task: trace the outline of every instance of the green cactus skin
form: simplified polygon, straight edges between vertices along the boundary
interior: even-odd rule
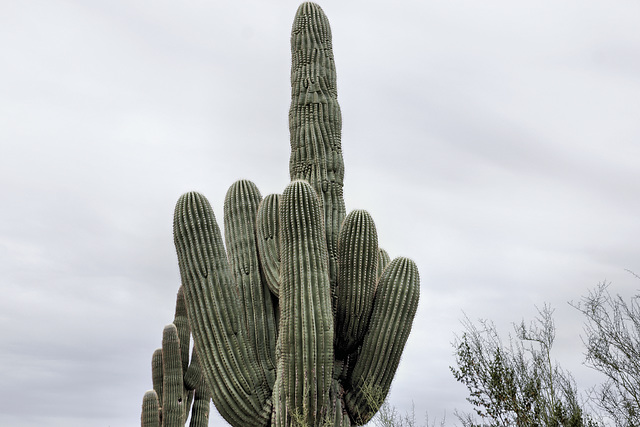
[[[160,348],[155,350],[152,356],[152,378],[153,388],[157,395],[159,403],[162,402],[163,394],[163,383],[162,352],[162,348]]]
[[[142,407],[141,422],[141,427],[156,427],[160,426],[160,414],[159,401],[157,393],[153,390],[149,390],[144,394]]]
[[[356,350],[361,343],[367,328],[373,304],[377,280],[376,274],[378,266],[378,244],[376,228],[372,218],[366,211],[357,210],[350,213],[344,221],[339,236],[339,283],[337,291],[336,324],[336,350],[338,357],[343,358]]]
[[[196,350],[194,345],[193,351],[192,349],[191,363],[188,368],[184,375],[184,385],[185,389],[198,391],[198,389],[203,388],[204,384],[204,379],[202,375],[202,370],[198,359]],[[205,395],[201,393],[201,397]]]
[[[351,386],[346,389],[345,400],[346,406],[354,421],[360,426],[370,420],[379,408],[372,408],[365,395],[374,392],[381,404],[387,395],[412,325],[417,308],[419,296],[419,274],[414,262],[406,258],[396,258],[385,269],[379,281],[370,324],[349,381]]]
[[[387,252],[387,251],[379,247],[378,258],[377,277],[379,278],[386,267],[391,261],[390,257]]]
[[[289,121],[291,152],[290,163],[290,180],[308,180],[321,199],[324,210],[324,218],[329,258],[330,279],[334,289],[337,281],[338,256],[337,251],[338,233],[346,212],[343,197],[344,166],[341,147],[341,113],[337,98],[336,72],[332,48],[331,31],[327,17],[317,4],[307,2],[300,5],[297,11],[292,28],[291,43],[292,60],[291,73],[291,102],[289,114]]]
[[[226,244],[228,252],[231,270],[234,278],[234,282],[239,288],[241,299],[240,311],[236,315],[242,319],[250,344],[249,349],[255,349],[258,366],[257,372],[263,376],[263,382],[269,385],[265,392],[270,393],[275,381],[275,349],[276,335],[275,314],[270,289],[262,279],[258,257],[256,237],[256,219],[258,208],[262,198],[256,185],[246,180],[240,180],[233,184],[227,192],[224,207],[224,217]]]
[[[284,191],[280,207],[282,263],[282,282],[280,292],[280,320],[278,376],[282,378],[281,401],[285,404],[280,410],[280,415],[296,414],[298,423],[302,422],[313,426],[321,424],[329,412],[329,389],[332,383],[333,365],[333,325],[326,239],[323,227],[322,212],[317,195],[308,182],[299,180],[291,183]],[[291,425],[285,417],[276,417],[276,425]]]
[[[276,194],[270,194],[265,197],[259,206],[256,220],[257,238],[260,260],[265,278],[269,288],[275,297],[279,297],[280,275],[280,249],[279,226],[279,211],[280,195]]]
[[[210,393],[206,387],[200,387],[195,390],[195,397],[191,414],[190,427],[208,427],[211,396]]]
[[[243,324],[243,303],[239,297],[239,288],[234,282],[222,241],[221,234],[209,202],[199,193],[192,192],[182,196],[177,203],[174,218],[174,236],[189,318],[195,345],[205,381],[211,392],[216,407],[225,420],[234,426],[262,426],[267,424],[271,416],[271,395],[272,387],[260,365],[253,345]]]
[[[196,387],[194,410],[208,392],[222,417],[234,426],[323,426],[346,427],[368,423],[386,397],[411,328],[419,297],[419,275],[414,262],[406,258],[391,259],[379,245],[374,221],[366,211],[355,211],[346,216],[343,194],[344,169],[341,148],[341,112],[337,101],[336,78],[328,19],[318,4],[304,3],[298,8],[292,29],[291,104],[289,114],[291,156],[289,165],[291,181],[282,194],[262,197],[253,182],[242,180],[233,184],[225,197],[224,218],[226,249],[210,203],[200,193],[185,193],[177,202],[174,218],[174,235],[189,326],[194,339],[192,362],[182,379],[189,389]],[[178,393],[179,388],[166,381],[162,387],[154,386],[157,396]],[[185,324],[176,307],[176,325]],[[172,377],[166,364],[160,378]],[[193,371],[195,380],[186,380]]]
[[[180,342],[176,325],[170,324],[165,327],[163,334],[163,384],[162,420],[163,426],[184,425],[185,418],[184,415],[187,398],[184,393],[183,380],[182,358],[181,357]]]
[[[188,418],[195,390],[199,400],[198,405],[194,404],[191,413],[191,425],[197,420],[208,419],[210,395],[209,388],[205,387],[195,348],[189,364],[190,329],[187,315],[183,290],[181,287],[177,296],[175,317],[173,323],[166,326],[163,332],[162,347],[154,352],[152,359],[152,376],[154,389],[147,392],[144,397],[141,421],[143,427],[171,427],[184,426]]]
[[[184,296],[184,292],[182,287],[180,287],[177,295],[174,319],[173,323],[176,327],[180,344],[180,352],[182,364],[182,371],[185,372],[188,370],[189,364],[190,331]]]

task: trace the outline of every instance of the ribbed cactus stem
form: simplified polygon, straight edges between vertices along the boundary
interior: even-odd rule
[[[168,324],[163,331],[163,342],[162,346],[163,362],[163,372],[164,378],[163,385],[162,426],[176,426],[181,423],[184,424],[186,399],[183,388],[183,375],[180,345],[177,328],[172,324]]]
[[[379,248],[378,257],[377,277],[379,278],[382,274],[387,265],[391,262],[390,256],[389,255],[385,249]]]
[[[357,210],[350,213],[346,218],[340,231],[338,244],[339,264],[339,283],[337,291],[336,330],[336,350],[339,358],[343,358],[357,349],[361,342],[367,329],[373,305],[377,279],[376,274],[378,263],[378,242],[376,229],[372,218],[366,211]]]
[[[194,348],[190,365],[188,356],[189,344],[189,334],[188,322],[185,316],[184,294],[179,290],[176,306],[176,315],[173,323],[166,326],[163,332],[162,348],[155,351],[152,358],[152,373],[154,389],[146,393],[143,403],[142,423],[143,427],[174,427],[183,426],[187,420],[196,387],[210,397],[208,389],[204,385],[203,380]],[[186,331],[186,336],[184,340],[180,338],[181,332],[176,324],[183,324]],[[192,420],[196,412],[195,406],[192,415]],[[186,364],[183,358],[186,353]],[[202,412],[202,408],[198,410]]]
[[[197,193],[187,193],[178,200],[174,217],[174,237],[192,332],[206,383],[212,392],[214,402],[219,412],[230,424],[240,426],[266,426],[271,418],[271,391],[259,369],[255,354],[247,344],[247,334],[240,323],[241,304],[238,298],[238,288],[234,283],[222,241],[222,237],[210,205],[204,196]]]
[[[257,214],[256,222],[258,247],[260,259],[262,265],[265,278],[270,290],[276,297],[279,295],[280,277],[279,207],[280,199],[280,195],[276,194],[271,194],[266,196],[260,204]]]
[[[390,262],[389,254],[378,247],[377,231],[369,213],[356,210],[346,217],[343,196],[344,168],[341,147],[341,112],[337,101],[336,78],[329,21],[320,7],[313,3],[303,3],[297,10],[291,32],[291,102],[289,116],[291,154],[289,166],[291,182],[281,196],[273,194],[263,198],[254,183],[243,179],[233,184],[225,197],[224,218],[226,249],[210,203],[200,193],[185,193],[177,202],[174,218],[174,237],[182,282],[177,301],[174,323],[165,329],[162,349],[153,354],[153,390],[143,399],[143,427],[184,425],[190,397],[196,389],[190,424],[194,427],[207,425],[209,396],[224,419],[236,427],[268,427],[319,426],[348,427],[369,421],[388,393],[415,315],[419,294],[419,278],[415,263],[403,257]],[[190,365],[188,359],[190,332],[194,345]]]
[[[153,388],[157,394],[159,405],[163,404],[162,403],[163,393],[163,372],[162,349],[160,348],[155,350],[152,356],[152,378]]]
[[[345,394],[345,401],[353,420],[360,425],[369,421],[380,407],[371,407],[370,397],[372,393],[378,397],[380,403],[386,398],[414,319],[419,299],[419,274],[414,262],[406,258],[395,258],[385,270],[379,281],[370,324],[351,377],[351,386]]]
[[[190,365],[184,375],[184,385],[187,390],[196,390],[204,386],[204,379],[202,373],[201,367],[197,356],[197,352],[195,346],[194,346],[192,350],[191,361]]]
[[[160,416],[158,396],[154,390],[150,390],[145,393],[143,397],[142,409],[141,418],[141,427],[160,427]]]
[[[204,427],[208,426],[209,420],[211,394],[207,387],[201,387],[196,389],[189,427]]]
[[[273,303],[268,285],[262,282],[256,238],[256,216],[262,197],[256,185],[249,180],[241,180],[234,183],[228,190],[224,205],[224,218],[226,246],[232,274],[239,291],[241,305],[239,315],[243,322],[247,332],[246,346],[249,351],[255,351],[258,364],[257,371],[263,378],[265,398],[270,395],[275,379],[275,346],[277,333]]]
[[[180,287],[177,294],[175,314],[173,323],[176,327],[180,343],[182,366],[183,373],[187,371],[189,363],[190,339],[190,332],[184,296],[184,292],[182,287]]]
[[[308,181],[320,197],[323,207],[331,283],[335,286],[337,279],[338,260],[337,249],[338,232],[345,214],[343,195],[344,166],[341,148],[341,129],[342,125],[340,108],[337,99],[336,74],[332,48],[331,32],[328,20],[321,7],[313,3],[303,3],[298,8],[292,28],[291,41],[292,62],[291,71],[291,100],[289,120],[291,151],[290,164],[290,177],[292,181],[300,179]]]
[[[289,425],[288,417],[311,426],[320,425],[329,412],[329,391],[332,382],[333,364],[333,322],[326,247],[321,208],[316,193],[306,181],[294,181],[284,191],[280,206],[282,265],[282,282],[280,290],[281,317],[280,322],[278,375],[282,378],[281,398],[286,406],[281,409],[281,418],[276,420],[276,425]]]

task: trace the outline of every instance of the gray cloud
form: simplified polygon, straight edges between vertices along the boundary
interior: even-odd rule
[[[160,344],[163,325],[171,321],[179,280],[171,233],[172,207],[180,194],[193,189],[207,194],[219,219],[227,186],[240,177],[254,180],[264,194],[281,191],[288,179],[289,30],[297,2],[238,2],[221,7],[215,3],[178,3],[37,1],[11,2],[4,8],[0,33],[0,141],[0,190],[3,202],[0,212],[0,338],[0,424],[16,426],[80,426],[137,425],[143,392],[151,387],[150,355]],[[418,416],[427,410],[432,417],[466,408],[464,387],[456,384],[447,367],[454,363],[451,344],[462,316],[492,318],[505,333],[515,321],[535,316],[535,306],[548,302],[556,307],[558,333],[556,355],[585,388],[598,378],[581,366],[580,317],[565,304],[602,280],[611,280],[613,291],[629,295],[639,285],[624,269],[634,269],[640,252],[637,217],[640,182],[637,163],[640,37],[635,20],[639,6],[628,2],[493,2],[402,2],[322,2],[332,24],[343,122],[347,209],[366,208],[374,215],[382,244],[393,255],[411,256],[421,269],[422,293],[418,316],[391,393],[391,402],[406,411],[414,400]]]

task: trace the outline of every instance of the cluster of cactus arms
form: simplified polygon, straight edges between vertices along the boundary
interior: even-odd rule
[[[143,398],[141,425],[145,427],[176,426],[184,426],[190,415],[190,427],[204,427],[208,425],[211,395],[208,387],[206,387],[194,348],[190,362],[189,358],[190,336],[191,336],[182,286],[178,292],[174,321],[164,328],[162,340],[162,348],[157,349],[152,355],[152,372],[153,390],[147,391]]]
[[[419,298],[419,275],[414,262],[406,258],[391,259],[379,246],[374,221],[366,211],[357,210],[346,215],[343,194],[344,167],[341,150],[341,113],[337,101],[336,78],[329,23],[319,5],[304,2],[298,9],[292,29],[291,105],[289,115],[291,151],[290,182],[281,195],[273,194],[263,198],[255,184],[244,179],[233,184],[227,193],[224,205],[225,246],[211,206],[204,196],[194,192],[181,195],[174,213],[174,237],[182,282],[178,305],[183,291],[194,348],[191,366],[187,365],[188,345],[184,347],[177,314],[174,327],[166,327],[162,353],[164,382],[153,389],[144,396],[143,425],[185,425],[191,390],[195,387],[195,403],[211,398],[222,417],[233,426],[340,426],[363,425],[371,419],[386,398],[412,325]],[[190,417],[198,422],[208,416],[194,406]],[[192,380],[190,370],[197,371]]]

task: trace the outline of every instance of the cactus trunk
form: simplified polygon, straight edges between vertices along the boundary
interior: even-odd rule
[[[341,145],[341,135],[342,121],[340,108],[337,99],[336,73],[332,47],[331,31],[327,17],[319,6],[313,3],[303,3],[299,7],[293,22],[291,41],[292,64],[291,69],[291,100],[289,119],[291,154],[289,167],[291,180],[305,180],[311,184],[321,200],[324,212],[324,219],[329,262],[329,271],[332,287],[336,288],[338,263],[337,244],[339,230],[345,215],[345,205],[343,197],[344,166]]]
[[[276,426],[289,425],[286,417],[294,417],[295,422],[318,426],[329,412],[329,390],[332,381],[333,367],[333,320],[327,257],[326,240],[318,197],[307,181],[294,181],[283,193],[280,213],[282,236],[282,282],[280,292],[280,322],[278,375],[282,378],[280,394],[285,407],[280,408],[281,417],[276,415]]]

